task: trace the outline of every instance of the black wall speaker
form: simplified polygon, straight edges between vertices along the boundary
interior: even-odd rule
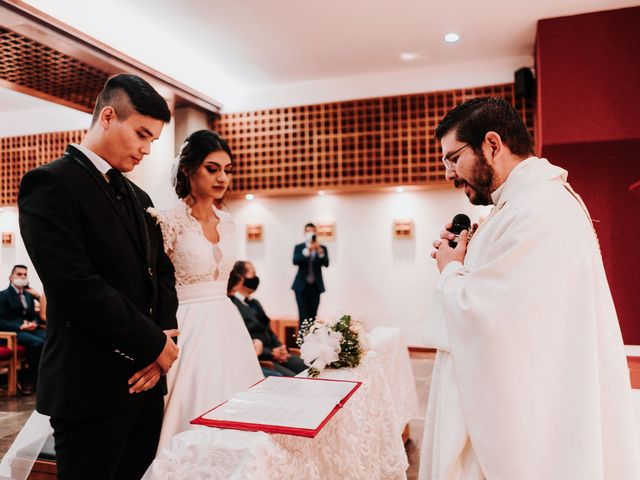
[[[514,91],[516,98],[525,98],[530,99],[534,97],[535,91],[535,80],[531,69],[527,67],[523,67],[514,72],[514,80],[515,86]]]

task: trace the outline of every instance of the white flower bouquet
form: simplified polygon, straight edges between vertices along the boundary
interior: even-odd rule
[[[316,377],[326,368],[357,367],[364,356],[369,347],[368,341],[361,320],[354,319],[349,315],[343,315],[334,320],[312,319],[304,320],[298,336],[297,342],[301,350],[301,359],[309,366],[308,373],[310,377]]]

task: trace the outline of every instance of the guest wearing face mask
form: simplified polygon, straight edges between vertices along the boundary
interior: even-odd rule
[[[254,265],[248,261],[239,261],[234,264],[233,272],[244,278],[231,299],[238,309],[252,338],[262,341],[262,353],[258,356],[259,360],[267,360],[273,362],[274,370],[284,376],[294,376],[306,369],[304,362],[298,357],[289,353],[285,345],[281,343],[270,327],[270,320],[259,301],[251,296],[258,288],[260,281],[256,274]]]
[[[45,331],[40,328],[41,320],[35,309],[34,300],[39,300],[42,296],[28,287],[27,267],[23,265],[14,265],[9,278],[11,286],[0,292],[0,330],[13,332],[17,332],[17,342],[27,348],[29,369],[26,376],[20,384],[20,390],[25,395],[31,394],[36,383],[40,357],[45,337]]]
[[[244,278],[237,270],[233,269],[230,274],[227,287],[227,295],[231,301],[235,304],[234,299],[236,293],[243,284]],[[249,332],[253,343],[255,352],[258,357],[263,353],[264,347],[262,340],[261,341],[262,336],[259,329],[254,328],[253,331]],[[283,376],[282,374],[272,369],[268,368],[261,363],[261,370],[265,377],[270,376]],[[236,262],[240,264],[244,262]]]
[[[318,242],[316,236],[316,226],[312,223],[307,223],[304,228],[305,242],[295,245],[293,255],[293,264],[299,267],[292,286],[295,293],[299,314],[299,325],[306,319],[314,319],[317,314],[321,295],[325,290],[322,274],[322,267],[329,267],[329,258],[327,248]]]

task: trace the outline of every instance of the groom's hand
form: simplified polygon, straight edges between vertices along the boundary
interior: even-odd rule
[[[154,387],[162,376],[162,370],[158,364],[154,362],[136,373],[129,379],[128,383],[130,386],[129,393],[133,394],[148,390]]]
[[[164,330],[166,337],[166,342],[164,347],[160,354],[155,361],[159,366],[164,374],[168,372],[175,360],[177,359],[179,350],[178,347],[171,337],[177,337],[180,332],[176,328],[171,330]]]

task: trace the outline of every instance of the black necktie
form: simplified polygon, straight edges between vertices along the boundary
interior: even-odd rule
[[[129,193],[125,183],[126,181],[121,172],[112,168],[106,174],[109,179],[109,184],[114,191],[120,207],[124,209],[130,221],[133,219],[133,211],[129,197]]]

